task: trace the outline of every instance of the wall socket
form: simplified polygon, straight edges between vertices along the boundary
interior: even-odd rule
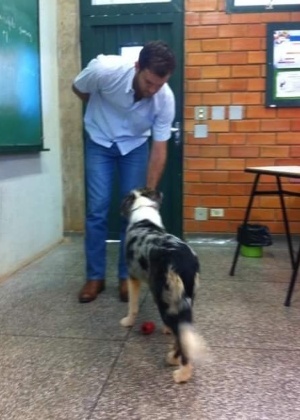
[[[224,209],[220,208],[214,208],[210,209],[210,217],[224,217]]]
[[[208,114],[207,116],[208,112],[207,106],[196,106],[194,109],[194,119],[197,120],[207,120]]]
[[[194,216],[195,220],[207,220],[208,218],[208,210],[207,208],[197,207],[194,211]]]

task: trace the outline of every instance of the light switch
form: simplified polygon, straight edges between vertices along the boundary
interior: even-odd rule
[[[212,113],[211,119],[214,120],[224,120],[225,118],[225,107],[223,106],[213,106],[211,111]]]
[[[208,130],[207,125],[195,125],[194,128],[194,137],[197,138],[207,138],[208,134]]]
[[[238,105],[236,106],[229,106],[229,119],[232,120],[239,120],[243,119],[243,106]]]

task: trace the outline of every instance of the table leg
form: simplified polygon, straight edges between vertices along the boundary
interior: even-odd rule
[[[298,251],[296,260],[293,268],[288,291],[285,302],[285,306],[290,306],[291,299],[293,292],[295,284],[297,278],[300,261],[300,245]]]
[[[289,227],[289,223],[288,221],[286,208],[284,198],[284,193],[282,189],[281,181],[280,176],[276,176],[278,192],[281,206],[282,213],[285,229],[288,246],[288,248],[290,256],[292,268],[294,271],[295,267],[295,259],[292,241]]]
[[[254,198],[256,194],[257,187],[260,176],[260,174],[256,174],[253,184],[250,196],[243,223],[245,226],[248,222]],[[238,241],[232,265],[229,274],[232,276],[234,276],[235,269],[238,259],[240,253],[241,243]]]

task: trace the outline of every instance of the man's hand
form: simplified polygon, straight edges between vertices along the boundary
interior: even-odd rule
[[[164,170],[167,158],[167,141],[153,141],[152,144],[149,162],[148,168],[147,181],[147,187],[155,190],[160,180]]]

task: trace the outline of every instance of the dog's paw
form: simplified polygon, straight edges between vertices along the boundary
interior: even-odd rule
[[[178,369],[173,372],[173,376],[175,383],[181,383],[186,382],[191,378],[192,374],[192,367],[189,363],[188,365],[182,366]]]
[[[133,317],[129,316],[125,317],[120,321],[120,324],[124,327],[130,327],[134,325],[134,321],[135,321]]]
[[[180,365],[180,356],[176,357],[175,356],[175,351],[173,350],[167,354],[166,360],[167,364],[172,366],[176,366]]]
[[[172,331],[168,326],[164,325],[162,327],[162,333],[168,335],[172,334]]]

